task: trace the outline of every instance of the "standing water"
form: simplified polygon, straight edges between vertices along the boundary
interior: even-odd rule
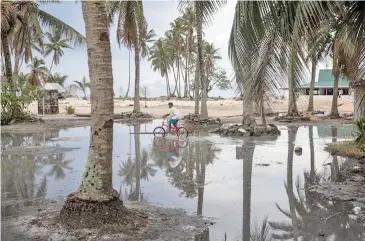
[[[151,132],[158,122],[150,124],[137,124],[129,126],[120,124],[114,124],[113,182],[114,188],[120,192],[123,200],[147,202],[158,206],[183,209],[193,215],[200,215],[208,219],[210,224],[204,232],[195,236],[194,241],[273,240],[334,240],[353,241],[364,240],[364,231],[351,217],[349,211],[353,208],[346,202],[328,201],[307,190],[311,184],[326,181],[341,181],[341,167],[352,160],[330,155],[324,149],[327,143],[345,140],[350,134],[350,129],[324,126],[294,127],[280,127],[282,134],[277,137],[234,139],[201,133],[184,141],[178,141],[167,138],[155,138],[151,135],[129,133]],[[2,218],[21,214],[26,206],[41,205],[42,201],[66,196],[78,188],[86,162],[89,144],[89,127],[80,127],[44,133],[28,135],[1,133],[2,171],[1,175],[2,201]],[[301,146],[303,150],[299,155],[294,152],[296,146]]]

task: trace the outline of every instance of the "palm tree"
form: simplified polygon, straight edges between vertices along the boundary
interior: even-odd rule
[[[62,152],[62,154],[50,155],[47,160],[47,164],[50,165],[51,165],[51,170],[47,173],[49,177],[50,176],[55,176],[55,180],[59,180],[59,179],[63,180],[66,175],[65,174],[65,170],[72,170],[73,168],[69,166],[72,160],[65,160],[65,156]]]
[[[204,61],[206,76],[206,91],[208,96],[208,94],[211,80],[213,76],[214,70],[215,61],[219,59],[221,59],[221,57],[219,53],[219,49],[215,48],[214,44],[212,43],[204,42],[204,51],[203,53],[204,57]]]
[[[60,221],[65,224],[72,223],[76,220],[82,224],[87,221],[83,218],[91,219],[86,223],[97,225],[107,222],[112,223],[122,219],[119,207],[123,206],[122,202],[118,199],[119,196],[117,191],[113,189],[112,180],[113,126],[114,105],[113,100],[113,84],[112,61],[107,14],[105,7],[105,3],[100,2],[82,1],[82,7],[87,39],[89,71],[89,75],[91,80],[91,103],[92,108],[89,152],[84,174],[78,191],[69,195],[60,213]],[[85,215],[79,215],[86,210],[94,210],[92,211],[86,211]],[[103,220],[100,219],[100,212],[103,212]]]
[[[196,23],[198,52],[199,74],[201,86],[201,114],[200,112],[202,118],[208,118],[207,101],[206,85],[206,81],[204,69],[203,44],[203,38],[202,33],[203,29],[203,25],[207,25],[211,22],[213,14],[224,5],[227,1],[194,1],[180,0],[180,9],[184,9],[187,7],[194,7],[195,11],[196,19]]]
[[[295,88],[305,80],[307,67],[304,62],[305,57],[302,44],[303,40],[302,36],[306,35],[307,29],[302,23],[307,23],[314,27],[318,25],[313,19],[302,20],[308,16],[317,16],[318,21],[323,21],[327,16],[322,8],[318,7],[326,3],[322,3],[315,5],[312,2],[256,1],[245,2],[239,1],[236,6],[236,10],[229,43],[229,52],[236,76],[240,80],[245,91],[244,99],[252,100],[255,97],[260,98],[262,90],[269,91],[278,96],[278,87],[285,83],[289,83],[289,91],[288,114],[294,116],[298,115],[296,103]]]
[[[143,51],[143,46],[146,46],[147,37],[149,32],[147,30],[147,24],[143,12],[143,4],[141,0],[136,1],[110,1],[107,6],[108,12],[109,22],[112,22],[114,17],[115,13],[118,13],[117,34],[117,39],[119,44],[122,44],[130,50],[133,49],[135,56],[135,80],[134,103],[134,107],[133,112],[140,112],[140,102],[139,104],[140,95],[139,91],[140,87],[140,60],[146,52]]]
[[[171,68],[170,57],[169,53],[168,52],[168,47],[165,42],[164,38],[160,38],[156,41],[155,41],[151,49],[150,58],[149,56],[149,61],[151,61],[151,65],[154,71],[159,71],[161,76],[166,78],[166,91],[167,97],[170,97],[171,93],[169,82],[169,76],[168,74]]]
[[[43,59],[34,58],[32,64],[29,64],[28,67],[29,69],[30,67],[31,71],[29,74],[28,78],[30,85],[35,86],[40,86],[42,83],[42,81],[46,80],[46,79],[48,75],[48,70],[45,65],[45,63]]]
[[[51,83],[57,83],[62,86],[63,86],[65,82],[68,77],[67,75],[62,75],[59,73],[53,73],[55,74],[50,74],[46,80],[46,82]]]
[[[63,55],[64,54],[63,49],[72,49],[68,42],[71,40],[67,39],[63,39],[60,31],[58,30],[57,30],[52,33],[47,32],[46,35],[49,41],[49,43],[44,44],[45,48],[44,56],[49,56],[52,52],[53,54],[51,65],[49,70],[50,74],[54,63],[56,65],[58,65],[60,61],[60,59]]]
[[[84,95],[84,99],[86,99],[87,96],[86,91],[89,88],[91,88],[91,85],[89,81],[87,81],[86,77],[83,77],[82,81],[73,81],[77,84],[75,86],[80,90],[82,91]]]
[[[183,14],[181,18],[183,24],[183,28],[185,32],[185,69],[184,90],[184,96],[182,97],[187,97],[188,93],[190,97],[190,87],[189,89],[190,84],[188,83],[189,79],[189,67],[191,63],[192,56],[194,44],[194,31],[196,27],[196,16],[194,8],[191,6],[185,9]]]
[[[27,64],[32,58],[31,50],[32,48],[32,41],[34,40],[42,45],[42,35],[41,26],[50,28],[52,30],[58,30],[67,38],[71,40],[74,46],[82,45],[85,44],[85,37],[70,26],[46,12],[39,8],[39,4],[33,1],[24,2],[18,1],[5,1],[1,4],[2,20],[2,37],[3,51],[5,58],[7,77],[11,80],[11,71],[12,69],[10,55],[10,38],[14,32],[18,35],[14,36],[15,61],[16,68],[13,71],[17,73],[19,69],[19,62],[23,55]]]

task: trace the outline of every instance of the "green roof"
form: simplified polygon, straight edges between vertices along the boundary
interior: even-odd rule
[[[352,137],[352,126],[347,126],[349,127],[336,127],[337,131],[337,137],[342,138],[347,138]],[[323,138],[324,137],[332,137],[332,133],[332,129],[331,126],[317,126],[318,136]],[[334,135],[336,132],[333,133]]]
[[[316,82],[315,83],[315,88],[333,88],[334,82],[334,77],[332,74],[332,69],[323,69],[319,71],[318,81]],[[341,74],[339,81],[339,88],[347,88],[349,87],[347,78],[342,75]],[[306,84],[304,84],[302,88],[308,88],[310,87],[310,83]]]

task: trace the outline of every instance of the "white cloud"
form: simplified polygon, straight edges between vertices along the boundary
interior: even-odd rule
[[[220,67],[225,68],[228,74],[233,73],[228,58],[228,41],[234,13],[234,9],[236,1],[227,1],[227,5],[216,14],[212,25],[205,30],[205,40],[214,43],[217,48],[220,48],[220,52],[222,56],[220,63]],[[178,6],[178,2],[174,1],[144,1],[144,13],[150,28],[154,29],[158,37],[162,37],[169,28],[172,21],[179,16]],[[65,50],[65,55],[62,57],[59,65],[53,67],[52,72],[59,72],[69,76],[66,85],[70,84],[75,80],[80,80],[84,76],[88,77],[87,48],[81,48],[73,50]],[[116,26],[111,26],[111,46],[113,62],[114,92],[119,95],[121,86],[125,92],[128,84],[128,52],[123,46],[120,50],[116,40]],[[85,33],[84,21],[82,15],[81,2],[66,1],[59,4],[53,4],[41,5],[44,10],[59,18],[67,23],[83,34]],[[147,85],[150,89],[150,94],[154,96],[164,95],[166,91],[165,83],[165,79],[161,77],[159,73],[154,72],[151,68],[150,64],[145,60],[141,60],[141,86]],[[212,90],[210,96],[234,96],[234,91],[226,91]],[[134,77],[134,57],[131,53],[131,77],[132,81],[130,94],[134,93],[133,83]],[[52,56],[44,58],[47,66],[51,66]],[[23,63],[22,71],[29,72]]]

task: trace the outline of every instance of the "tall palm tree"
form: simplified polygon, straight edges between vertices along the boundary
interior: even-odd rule
[[[70,45],[69,44],[70,39],[63,39],[60,31],[58,30],[57,30],[52,33],[47,32],[46,35],[48,39],[49,43],[44,44],[45,48],[45,50],[44,55],[47,56],[53,53],[53,56],[51,64],[49,71],[51,73],[52,68],[53,64],[58,65],[60,61],[60,59],[63,55],[64,54],[63,49],[72,49]]]
[[[82,7],[87,39],[88,52],[89,74],[91,81],[91,121],[89,153],[81,183],[78,192],[70,194],[60,213],[60,221],[66,224],[75,219],[81,221],[86,217],[97,225],[104,222],[115,222],[122,218],[118,208],[123,206],[122,202],[118,199],[119,196],[117,191],[113,189],[112,180],[113,126],[114,105],[113,100],[113,79],[111,49],[109,35],[108,20],[104,2],[82,1]],[[85,211],[84,207],[87,210],[103,210],[103,220],[100,220],[100,212]],[[105,212],[106,209],[112,209],[108,212]]]
[[[118,13],[117,32],[117,39],[119,44],[122,44],[129,49],[133,49],[135,56],[135,80],[134,103],[134,107],[133,112],[140,112],[140,102],[139,104],[140,96],[139,90],[140,88],[140,60],[143,53],[142,45],[143,45],[147,35],[148,35],[147,24],[143,12],[143,4],[141,0],[136,1],[109,1],[107,6],[108,12],[109,22],[112,22],[115,14]]]
[[[198,52],[199,74],[201,86],[201,112],[200,114],[202,118],[208,118],[207,100],[206,85],[206,81],[204,69],[203,44],[203,38],[202,33],[203,29],[203,25],[207,25],[211,23],[212,17],[216,11],[222,7],[227,1],[194,1],[180,0],[180,8],[183,9],[187,7],[194,7],[196,16],[196,23]]]
[[[55,74],[50,74],[46,80],[46,82],[51,83],[57,83],[61,85],[62,86],[63,86],[65,82],[68,77],[67,75],[62,75],[59,73],[53,73]]]
[[[169,76],[168,74],[171,68],[170,56],[168,52],[168,47],[165,42],[164,38],[160,38],[156,41],[155,41],[151,49],[150,58],[149,56],[149,61],[151,61],[151,65],[154,71],[159,71],[161,76],[166,78],[166,92],[168,98],[171,94],[171,91],[169,83]]]
[[[188,97],[188,93],[190,96],[190,87],[189,89],[190,84],[188,83],[189,79],[189,67],[191,63],[194,44],[194,33],[196,26],[196,16],[194,8],[191,6],[185,9],[181,19],[183,23],[183,28],[185,32],[185,66],[184,93],[183,97]]]
[[[29,74],[28,78],[30,85],[36,86],[40,86],[42,83],[42,81],[45,81],[48,75],[48,70],[43,59],[34,58],[32,64],[29,64],[28,67],[29,69],[30,67],[31,71]]]
[[[86,77],[83,77],[82,81],[75,81],[73,82],[77,84],[75,85],[78,89],[82,91],[84,95],[84,99],[86,99],[87,96],[86,91],[88,88],[91,89],[91,85],[89,81],[87,81]]]

